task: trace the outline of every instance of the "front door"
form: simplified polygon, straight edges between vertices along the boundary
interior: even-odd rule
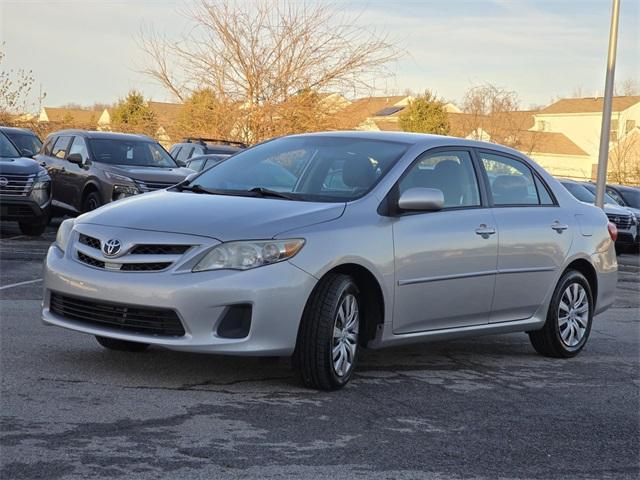
[[[444,193],[445,209],[435,212],[407,213],[398,217],[393,225],[396,276],[393,327],[396,334],[484,324],[488,323],[494,289],[498,242],[498,232],[490,209],[483,205],[477,174],[470,151],[464,150],[438,150],[423,153],[398,184],[399,193],[414,187],[438,188]]]
[[[491,317],[491,323],[527,319],[534,315],[547,295],[555,286],[554,282],[571,246],[573,234],[573,222],[570,214],[558,207],[544,181],[522,161],[516,158],[488,151],[479,151],[478,156],[485,172],[494,216],[500,233],[496,285]]]

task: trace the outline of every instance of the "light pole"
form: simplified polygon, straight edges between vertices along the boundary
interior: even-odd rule
[[[613,0],[609,42],[608,56],[602,119],[601,135],[600,139],[598,163],[598,170],[596,188],[596,205],[603,209],[607,175],[607,169],[609,148],[611,119],[616,57],[620,0]]]

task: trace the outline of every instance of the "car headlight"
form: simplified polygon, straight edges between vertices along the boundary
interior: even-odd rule
[[[38,174],[35,179],[30,195],[33,200],[40,206],[44,206],[49,200],[51,191],[51,179],[46,170],[41,170]]]
[[[117,200],[121,199],[141,193],[137,186],[133,185],[115,185],[113,189],[112,199]]]
[[[299,252],[305,243],[305,239],[289,239],[285,240],[242,241],[223,243],[211,249],[196,265],[193,269],[194,272],[225,269],[246,270],[280,262],[291,258]]]
[[[108,179],[116,181],[124,182],[128,182],[133,184],[135,183],[133,179],[129,177],[119,174],[104,170],[106,171],[103,172]]]
[[[55,242],[58,247],[65,253],[69,239],[74,227],[75,219],[65,219],[60,225],[58,229]]]

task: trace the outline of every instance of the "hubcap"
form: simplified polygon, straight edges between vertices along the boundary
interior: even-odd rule
[[[590,309],[588,296],[583,286],[577,283],[573,283],[568,286],[561,297],[558,314],[558,325],[562,341],[569,347],[574,347],[580,343],[586,333],[589,319],[589,309]]]
[[[340,377],[347,375],[352,369],[355,359],[358,338],[359,320],[359,313],[357,299],[353,294],[347,294],[343,298],[337,310],[334,326],[332,346],[332,353],[333,367],[336,374]]]

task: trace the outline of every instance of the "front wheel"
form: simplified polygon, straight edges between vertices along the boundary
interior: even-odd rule
[[[146,350],[149,346],[149,344],[122,340],[99,336],[95,336],[97,342],[106,349],[118,351],[139,352]]]
[[[568,270],[561,278],[554,292],[549,308],[545,325],[541,330],[529,332],[530,341],[537,352],[545,356],[561,358],[567,358],[575,356],[584,348],[590,333],[594,311],[593,295],[589,284],[585,277],[579,272],[574,270]]]
[[[357,361],[360,323],[360,309],[359,291],[355,282],[350,276],[342,274],[327,274],[312,293],[302,318],[294,360],[304,385],[311,388],[326,390],[337,390],[346,385],[351,377]]]

